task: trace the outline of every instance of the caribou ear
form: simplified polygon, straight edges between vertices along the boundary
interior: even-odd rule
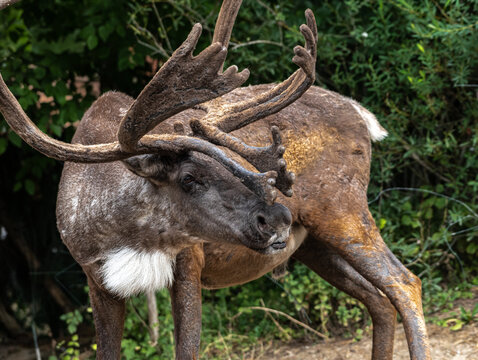
[[[170,174],[177,165],[179,160],[177,155],[145,154],[147,155],[142,155],[134,156],[130,158],[122,160],[123,164],[132,172],[139,176],[156,180],[166,180],[168,174]]]

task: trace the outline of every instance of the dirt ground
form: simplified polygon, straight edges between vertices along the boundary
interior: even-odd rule
[[[266,351],[256,351],[243,359],[246,360],[340,360],[352,359],[356,360],[370,359],[372,343],[371,334],[366,334],[358,343],[352,340],[332,339],[314,344],[307,344],[301,343],[287,344],[275,343],[267,347]],[[432,359],[437,360],[478,360],[478,319],[457,331],[431,323],[427,323],[432,353]],[[36,358],[33,346],[27,344],[21,345],[12,343],[8,345],[0,344],[0,360],[35,360]],[[396,330],[394,360],[409,360],[409,355],[406,341],[403,328],[399,323]],[[467,300],[460,300],[454,304],[453,312],[459,314],[460,305],[470,312],[478,302],[478,288],[474,290],[475,298]],[[433,316],[437,318],[444,319],[449,318],[451,313],[446,313]],[[48,353],[48,349],[52,345],[43,344],[42,349],[44,354]],[[85,353],[79,358],[87,358],[89,354]]]
[[[367,334],[359,341],[333,339],[316,344],[294,344],[283,346],[278,345],[267,351],[261,356],[256,356],[254,360],[334,360],[341,360],[352,359],[356,360],[371,359],[372,341],[371,334]],[[428,322],[427,327],[430,340],[432,359],[437,360],[478,360],[478,321],[476,320],[457,331],[453,331],[446,327],[442,327]],[[402,324],[398,324],[395,335],[394,360],[406,360],[410,359],[404,332]],[[450,312],[434,315],[439,319],[445,319],[450,318],[452,313],[459,314],[461,306],[470,312],[478,302],[478,288],[475,288],[473,299],[461,300],[457,301]]]
[[[314,345],[301,344],[297,344],[279,347],[272,351],[270,350],[262,356],[256,358],[262,360],[274,360],[278,359],[291,360],[341,360],[352,359],[357,360],[366,359],[370,359],[372,344],[371,336],[365,336],[362,340],[358,342],[343,340],[333,340]],[[432,352],[432,358],[435,360],[478,360],[478,322],[464,326],[462,330],[458,331],[454,331],[432,324],[427,325],[429,333]],[[395,343],[394,360],[406,360],[410,359],[403,329],[401,326],[397,326]]]

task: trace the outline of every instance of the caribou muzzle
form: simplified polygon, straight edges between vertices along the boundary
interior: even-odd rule
[[[292,222],[292,217],[290,211],[283,205],[276,203],[275,204],[251,211],[251,220],[250,225],[254,235],[254,241],[246,245],[250,248],[262,254],[272,254],[280,251],[285,248],[287,245],[286,241],[290,234],[290,229]]]

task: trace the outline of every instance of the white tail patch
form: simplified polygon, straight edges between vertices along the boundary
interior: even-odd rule
[[[374,115],[369,111],[355,101],[351,100],[350,103],[362,118],[365,122],[372,141],[380,141],[384,139],[388,134],[388,133],[380,124]]]
[[[115,250],[108,254],[105,261],[100,270],[103,277],[104,286],[111,292],[121,297],[127,297],[148,291],[157,291],[172,284],[175,259],[169,255],[157,250],[149,251],[144,250],[140,251],[125,247]]]

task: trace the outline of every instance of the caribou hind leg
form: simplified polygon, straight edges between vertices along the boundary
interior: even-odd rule
[[[319,239],[309,237],[294,254],[293,257],[303,263],[331,284],[344,292],[360,301],[366,306],[368,311],[371,316],[373,324],[373,339],[372,360],[391,360],[393,357],[393,348],[396,319],[396,310],[387,297],[381,294],[370,282],[365,279],[341,257],[332,250],[328,249]]]

